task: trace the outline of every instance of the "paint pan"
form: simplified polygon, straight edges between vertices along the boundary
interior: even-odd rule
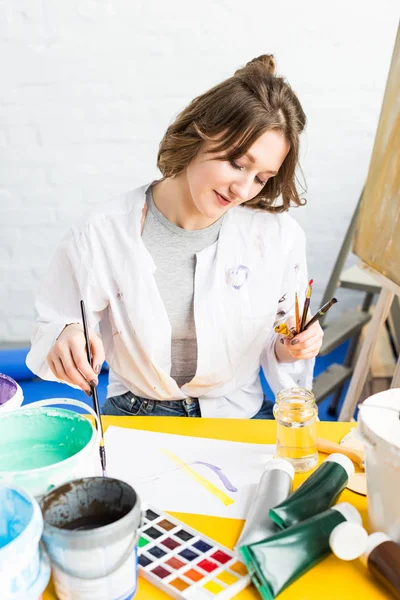
[[[81,401],[67,399],[54,399],[37,402],[33,405],[0,415],[0,483],[6,482],[22,487],[38,498],[54,487],[76,478],[101,474],[101,467],[99,457],[99,434],[87,418],[73,411],[61,408],[49,408],[54,404],[72,404],[86,409],[97,419],[93,410]]]
[[[72,481],[51,491],[41,500],[44,522],[43,540],[51,560],[54,584],[58,600],[127,600],[134,596],[137,584],[137,545],[141,516],[140,501],[134,489],[128,484],[117,479],[98,477],[92,477]]]
[[[0,488],[0,587],[2,600],[37,600],[47,586],[50,576],[50,567],[46,556],[40,552],[39,543],[43,528],[43,520],[39,505],[34,498],[22,489],[3,484]]]
[[[143,525],[139,542],[139,574],[170,596],[179,600],[227,600],[234,597],[242,590],[250,584],[250,577],[243,562],[236,557],[233,552],[169,515],[149,505],[143,516]]]
[[[8,376],[0,373],[0,415],[7,411],[12,410],[19,408],[22,404],[23,400],[23,393],[21,388],[15,380]]]

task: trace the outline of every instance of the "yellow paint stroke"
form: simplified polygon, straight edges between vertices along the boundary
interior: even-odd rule
[[[220,500],[222,501],[225,506],[229,506],[229,505],[234,503],[234,500],[213,484],[207,479],[200,475],[193,469],[189,466],[180,458],[167,449],[161,447],[160,451],[169,458],[185,472],[194,479],[208,491],[214,495]]]

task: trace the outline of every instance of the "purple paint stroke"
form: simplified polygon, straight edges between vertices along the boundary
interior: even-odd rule
[[[14,396],[17,391],[17,383],[10,377],[4,374],[0,374],[0,405],[4,404],[8,401]]]
[[[222,469],[215,465],[206,462],[200,461],[193,461],[186,463],[187,465],[200,464],[206,466],[212,470],[217,476],[226,489],[231,492],[237,492],[238,490],[230,481],[227,476],[223,473]],[[148,481],[157,480],[168,473],[164,472],[157,476],[152,477],[148,480],[141,480],[141,483],[144,483]],[[178,467],[168,472],[169,473],[173,473],[181,469],[181,467]]]
[[[224,473],[219,467],[205,462],[199,461],[193,461],[187,464],[200,464],[206,466],[212,470],[219,478],[227,490],[233,492],[237,492],[238,490],[237,488],[233,486],[233,485],[228,478]]]

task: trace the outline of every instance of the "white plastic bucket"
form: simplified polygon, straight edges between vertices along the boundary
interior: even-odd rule
[[[99,424],[97,431],[86,417],[74,411],[50,407],[55,404],[75,405],[85,409],[98,420],[97,416],[93,410],[83,402],[71,399],[56,398],[36,402],[26,407],[0,414],[0,483],[7,483],[22,487],[39,499],[52,488],[78,478],[102,474],[99,452],[100,437]]]
[[[24,597],[18,598],[18,600],[42,600],[42,595],[46,588],[49,582],[51,573],[50,563],[45,551],[41,549],[40,556],[40,568],[39,573],[37,578],[30,588],[30,592],[29,596],[25,595]]]
[[[21,388],[15,380],[8,376],[4,374],[0,373],[0,414],[10,410],[19,409],[23,402],[23,393]]]
[[[43,522],[41,510],[35,499],[23,490],[15,487],[3,485],[0,489],[0,588],[2,600],[37,600],[46,587],[50,577],[50,567],[47,557],[40,550],[39,543],[43,529]]]
[[[50,557],[56,594],[59,600],[128,600],[135,595],[137,583],[137,544],[141,518],[140,500],[129,484],[112,478],[92,477],[74,481],[53,490],[41,500],[44,522],[43,539]]]
[[[395,388],[372,395],[361,404],[358,415],[358,433],[365,445],[365,467],[367,483],[368,509],[371,530],[376,531],[382,531],[388,534],[393,541],[400,543],[400,388]]]

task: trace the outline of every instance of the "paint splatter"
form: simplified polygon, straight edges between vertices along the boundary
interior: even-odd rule
[[[236,267],[226,269],[226,280],[227,284],[232,286],[234,289],[239,290],[246,282],[248,278],[249,274],[249,268],[243,265],[239,265]]]

